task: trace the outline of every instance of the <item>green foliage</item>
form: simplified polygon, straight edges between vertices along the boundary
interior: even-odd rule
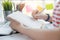
[[[12,2],[8,0],[4,0],[2,3],[4,11],[12,11]]]

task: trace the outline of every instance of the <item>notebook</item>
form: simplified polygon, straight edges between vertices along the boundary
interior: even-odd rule
[[[44,21],[40,20],[36,20],[32,19],[33,18],[21,12],[17,11],[18,12],[14,12],[11,14],[7,16],[18,22],[26,26],[27,26],[27,28],[39,29],[43,26],[45,26],[45,25]]]

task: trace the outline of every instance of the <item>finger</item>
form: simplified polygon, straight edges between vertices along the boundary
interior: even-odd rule
[[[33,10],[33,14],[36,14],[40,11],[37,10]]]
[[[37,10],[33,10],[32,13],[33,18],[38,12]]]

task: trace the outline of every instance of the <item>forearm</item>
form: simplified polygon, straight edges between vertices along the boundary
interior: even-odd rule
[[[58,29],[52,30],[48,30],[36,29],[38,30],[34,29],[27,29],[20,25],[18,25],[20,24],[14,21],[11,21],[11,25],[9,26],[13,26],[17,29],[14,30],[18,30],[17,31],[26,35],[30,37],[35,40],[59,40],[60,34],[60,30]]]
[[[22,28],[21,28],[19,32],[20,32],[26,35],[34,40],[36,40],[40,39],[40,37],[42,33],[39,33],[39,30],[28,29]]]
[[[13,20],[12,19],[10,25],[12,28],[13,29],[21,33],[26,35],[35,40],[35,39],[39,39],[37,37],[38,35],[36,34],[40,34],[36,31],[38,30],[34,30],[30,29],[29,30],[20,25],[19,23]]]
[[[20,32],[32,38],[32,39],[39,40],[59,40],[60,36],[60,30],[37,30],[29,29],[21,28]]]

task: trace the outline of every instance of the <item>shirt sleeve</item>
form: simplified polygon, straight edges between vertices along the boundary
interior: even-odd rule
[[[57,4],[54,9],[53,12],[53,26],[58,27],[60,26],[60,1],[58,2],[57,3]]]

